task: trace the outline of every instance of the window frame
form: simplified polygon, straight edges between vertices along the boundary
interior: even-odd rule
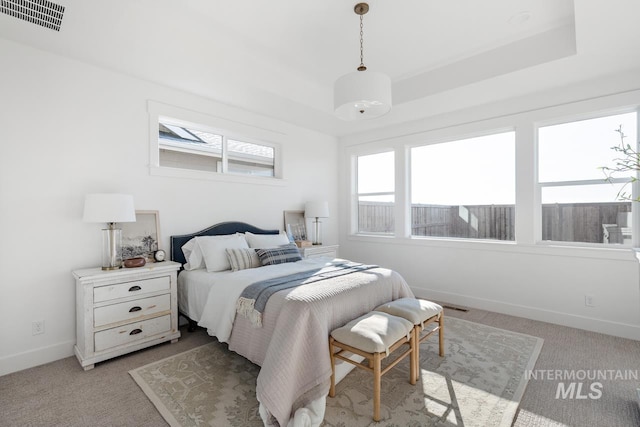
[[[284,174],[282,145],[276,141],[282,138],[282,133],[218,117],[211,116],[207,114],[149,100],[148,104],[149,130],[150,175],[230,182],[248,183],[266,185],[282,186],[286,184]],[[221,171],[207,171],[167,166],[160,166],[159,124],[161,119],[171,124],[222,136]],[[274,176],[265,176],[228,172],[228,154],[227,139],[270,147],[274,149]]]
[[[350,226],[350,234],[364,236],[375,236],[384,238],[395,237],[398,231],[398,220],[397,216],[398,204],[398,197],[397,192],[398,188],[397,169],[397,160],[398,156],[395,149],[390,147],[379,147],[373,150],[366,150],[361,152],[355,151],[350,154],[351,166],[351,196],[350,211],[356,214],[350,215],[351,219]],[[359,157],[388,153],[393,153],[394,159],[394,190],[389,192],[359,193],[358,172],[358,161]],[[393,229],[390,233],[376,232],[364,232],[360,231],[359,222],[359,199],[362,195],[367,196],[390,195],[394,196],[394,222]]]
[[[383,137],[379,131],[371,131],[342,138],[346,171],[344,178],[349,180],[350,196],[354,195],[354,153],[359,155],[370,154],[381,151],[381,146],[386,150],[396,149],[396,236],[380,236],[357,233],[357,209],[351,197],[345,217],[349,220],[350,227],[346,239],[361,242],[424,246],[447,250],[466,249],[546,255],[619,260],[633,258],[640,252],[640,211],[638,202],[633,202],[633,233],[632,248],[596,243],[541,241],[541,192],[538,183],[538,166],[537,127],[575,120],[635,111],[640,119],[640,89],[624,92],[551,105],[543,105],[514,111],[512,103],[496,109],[487,110],[478,109],[473,121],[470,121],[468,112],[453,113],[435,120],[426,120],[414,123],[399,132],[386,131]],[[516,218],[515,241],[499,241],[410,236],[410,208],[409,195],[411,190],[408,150],[412,146],[477,136],[489,133],[498,133],[502,130],[516,130]],[[635,181],[635,194],[640,195],[640,181]],[[640,120],[637,120],[637,134],[640,141]]]
[[[408,227],[408,237],[414,239],[430,239],[453,240],[466,241],[508,243],[515,243],[517,240],[516,232],[517,226],[517,219],[514,215],[514,240],[508,240],[443,236],[431,236],[413,235],[411,230],[412,218],[411,214],[412,206],[412,166],[413,162],[412,153],[413,149],[427,146],[444,144],[457,142],[494,135],[499,135],[507,133],[513,133],[514,155],[513,159],[514,171],[514,185],[517,177],[517,173],[516,169],[517,165],[517,155],[516,151],[517,147],[517,134],[514,126],[506,127],[501,127],[495,128],[488,128],[445,138],[421,143],[416,143],[406,146],[407,155],[408,171],[407,177],[408,185],[407,203]],[[514,209],[516,205],[517,188],[514,187]]]
[[[621,249],[638,248],[640,244],[640,227],[637,220],[640,215],[640,207],[637,202],[631,202],[632,214],[632,235],[631,244],[607,243],[601,242],[595,243],[552,240],[543,240],[542,229],[542,188],[580,186],[601,185],[607,183],[604,177],[600,179],[568,180],[560,181],[539,181],[539,161],[538,156],[540,139],[539,130],[545,127],[580,122],[630,113],[636,113],[636,133],[635,150],[640,150],[640,106],[614,108],[556,117],[552,119],[541,121],[534,124],[536,161],[535,167],[536,197],[537,201],[536,205],[537,219],[539,225],[536,229],[536,244],[540,245],[612,249]],[[640,187],[637,180],[631,184],[632,199],[637,199],[640,194]],[[612,178],[607,182],[616,183],[629,183],[631,178]],[[635,178],[640,179],[640,171],[636,171]]]

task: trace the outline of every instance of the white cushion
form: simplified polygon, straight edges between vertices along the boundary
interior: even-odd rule
[[[239,234],[232,234],[234,235],[206,236],[196,237],[196,242],[201,249],[205,265],[208,272],[212,272],[228,270],[231,268],[226,252],[226,248],[248,248],[248,245],[243,235]]]
[[[331,332],[331,336],[340,343],[346,344],[369,353],[379,353],[383,352],[388,354],[388,348],[403,337],[409,337],[414,325],[410,322],[402,318],[390,315],[388,313],[372,311],[349,322],[345,325]]]
[[[232,271],[237,271],[252,268],[256,268],[261,266],[261,261],[255,249],[251,248],[227,248],[225,249]]]
[[[245,236],[249,247],[254,248],[272,248],[288,244],[290,243],[289,239],[285,233],[281,231],[279,234],[254,234],[249,232],[245,232]]]
[[[420,324],[430,318],[438,314],[443,310],[442,306],[426,300],[406,297],[407,298],[402,298],[386,303],[376,308],[375,311],[383,312],[406,319],[416,325]]]

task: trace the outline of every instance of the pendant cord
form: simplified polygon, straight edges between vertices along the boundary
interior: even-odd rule
[[[366,70],[366,66],[364,65],[363,58],[363,16],[361,13],[360,18],[360,66],[356,69],[359,71],[364,71]]]

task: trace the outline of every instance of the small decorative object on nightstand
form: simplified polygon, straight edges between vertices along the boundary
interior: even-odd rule
[[[76,282],[76,343],[74,351],[82,367],[86,370],[92,369],[96,363],[166,341],[176,342],[180,336],[178,327],[177,290],[177,273],[181,264],[171,261],[159,263],[150,263],[143,267],[106,271],[96,268],[77,270],[73,272]]]
[[[298,248],[302,248],[309,247],[313,246],[312,242],[307,240],[295,240],[294,242]]]
[[[161,262],[165,261],[166,257],[166,254],[164,250],[161,249],[154,251],[153,255],[155,262]]]
[[[300,248],[300,252],[304,258],[312,258],[325,257],[333,259],[337,258],[339,245],[315,245],[313,246]]]
[[[135,268],[144,266],[146,263],[146,261],[144,257],[133,257],[135,258],[126,259],[123,263],[125,268]]]

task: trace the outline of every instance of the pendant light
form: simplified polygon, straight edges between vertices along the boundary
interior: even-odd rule
[[[334,107],[336,116],[342,119],[351,121],[356,120],[369,119],[382,116],[390,111],[392,103],[391,82],[389,77],[384,73],[368,71],[363,61],[363,15],[369,11],[369,5],[365,3],[357,3],[354,8],[355,13],[360,16],[360,64],[355,71],[341,77],[334,83]]]

